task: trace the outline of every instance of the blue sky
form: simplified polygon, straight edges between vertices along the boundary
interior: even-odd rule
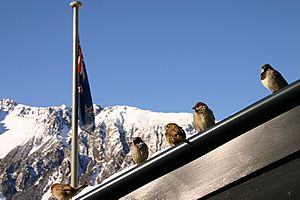
[[[234,0],[225,1],[221,0],[126,0],[92,1],[82,0],[83,5],[79,14],[79,31],[94,103],[104,106],[125,105],[162,112],[192,112],[192,108],[197,101],[203,101],[214,111],[216,118],[220,120],[270,94],[260,83],[259,76],[262,64],[269,63],[283,74],[289,83],[299,80],[300,70],[300,0],[251,0],[246,1]],[[49,1],[32,0],[22,3],[18,1],[1,1],[0,23],[1,27],[0,48],[1,60],[0,98],[11,98],[22,104],[37,106],[54,106],[64,104],[71,106],[72,70],[72,10],[69,6],[70,1],[55,0]]]

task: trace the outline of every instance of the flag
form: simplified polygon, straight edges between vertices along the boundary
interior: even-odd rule
[[[93,105],[90,88],[84,61],[82,51],[80,45],[80,43],[78,43],[78,71],[77,75],[78,91],[78,107],[79,125],[81,129],[90,133],[94,132],[95,126],[95,120],[94,114]]]

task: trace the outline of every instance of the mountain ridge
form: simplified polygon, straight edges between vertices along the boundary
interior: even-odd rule
[[[0,190],[7,199],[24,199],[24,197],[31,199],[51,199],[50,185],[55,182],[70,183],[70,177],[71,114],[71,109],[64,105],[48,107],[33,107],[19,104],[12,100],[8,99],[1,99],[0,104],[0,184],[2,191]],[[79,162],[78,171],[80,185],[87,182],[91,185],[97,185],[112,175],[134,165],[130,157],[130,145],[133,137],[139,136],[146,142],[149,148],[150,157],[156,152],[163,150],[169,147],[164,137],[164,127],[168,122],[173,122],[183,127],[186,132],[188,137],[196,133],[192,124],[192,113],[170,113],[154,112],[129,106],[112,106],[103,108],[95,103],[95,120],[96,128],[93,134],[89,134],[79,129],[78,135],[79,141]]]

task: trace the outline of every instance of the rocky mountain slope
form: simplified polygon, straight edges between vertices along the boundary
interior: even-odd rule
[[[53,182],[70,183],[70,177],[71,112],[71,109],[63,105],[55,107],[34,107],[18,104],[15,101],[3,98],[0,102],[0,199],[51,199],[50,186]],[[133,137],[139,136],[149,145],[150,157],[154,153],[168,147],[164,137],[164,126],[171,121],[181,125],[186,132],[188,137],[195,133],[192,124],[192,113],[158,113],[127,106],[118,106],[102,108],[95,104],[95,114],[96,130],[92,135],[79,130],[79,183],[83,184],[87,182],[92,186],[100,183],[112,175],[135,164],[130,160],[130,149],[129,147]]]

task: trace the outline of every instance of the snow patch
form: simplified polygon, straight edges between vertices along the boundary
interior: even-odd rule
[[[36,123],[34,119],[26,119],[12,115],[7,115],[5,119],[0,122],[4,124],[4,126],[7,130],[0,135],[0,141],[2,141],[0,147],[0,158],[2,158],[13,149],[19,145],[23,145],[27,142],[35,135],[35,131]]]

